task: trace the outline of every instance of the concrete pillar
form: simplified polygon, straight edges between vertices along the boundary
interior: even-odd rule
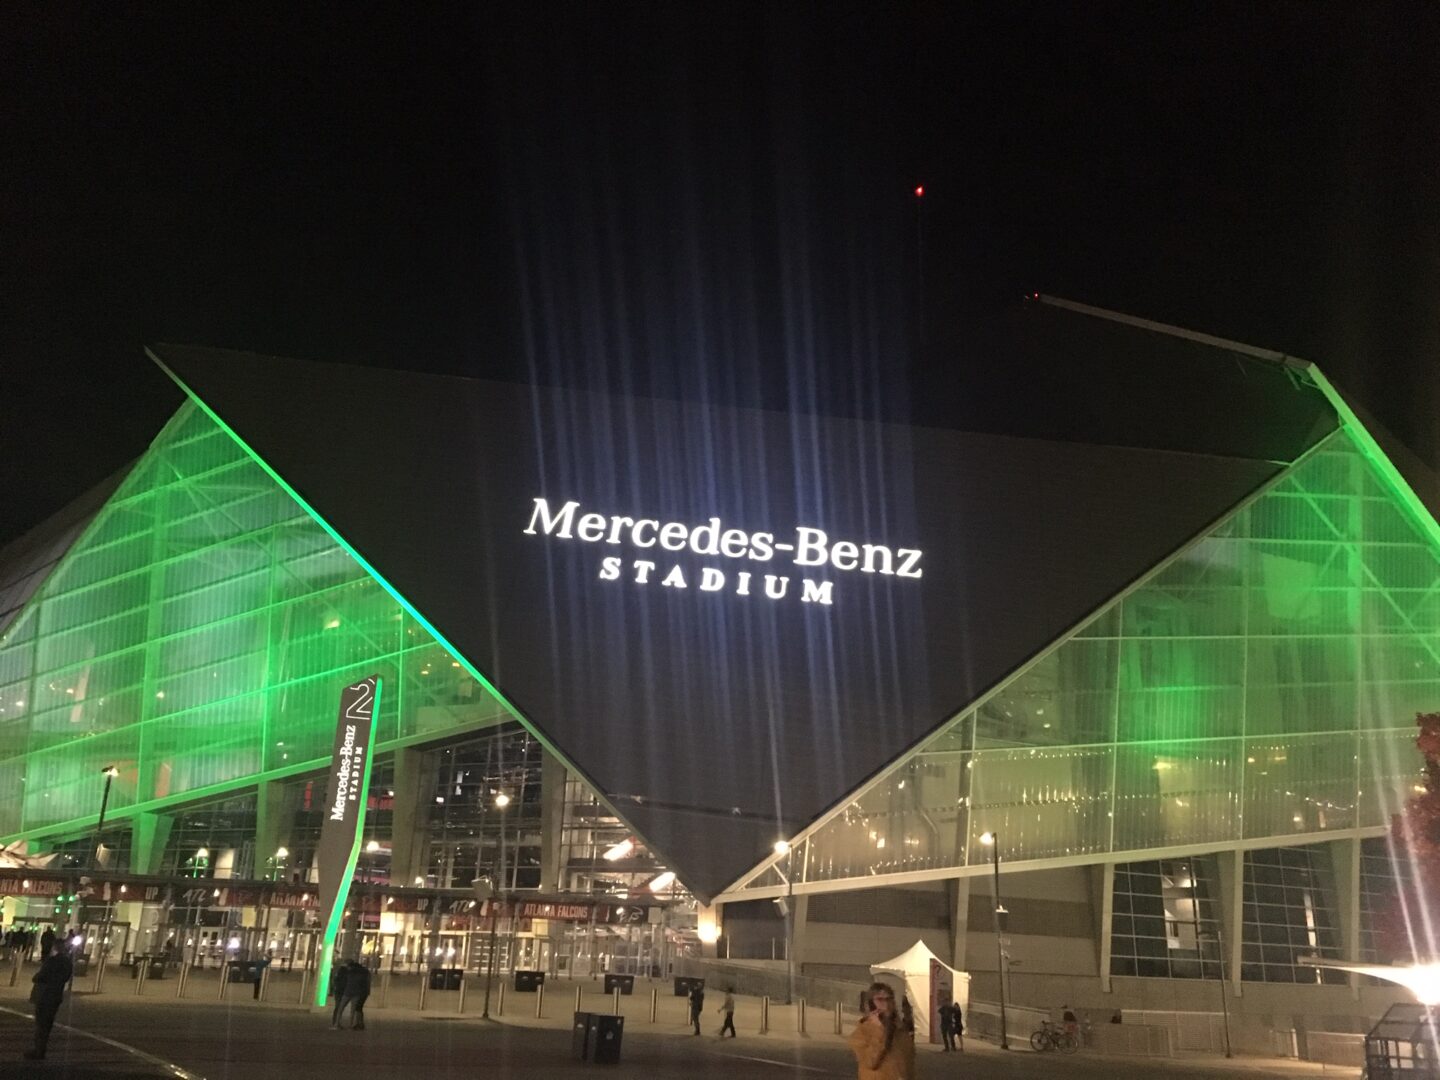
[[[567,770],[562,762],[547,752],[542,755],[541,776],[541,891],[561,892],[561,845],[564,817]]]
[[[809,894],[801,894],[790,897],[793,903],[793,927],[791,933],[791,945],[794,955],[794,968],[797,976],[803,974],[803,964],[805,956],[805,945],[808,920]]]
[[[1095,939],[1098,943],[1097,966],[1101,991],[1107,993],[1111,992],[1111,964],[1114,902],[1114,863],[1107,862],[1090,866],[1092,901],[1092,910],[1095,914]]]
[[[257,784],[257,811],[254,872],[256,877],[267,878],[276,866],[274,860],[279,847],[290,848],[294,816],[300,792],[299,786],[266,780]]]
[[[143,875],[159,875],[162,859],[173,823],[173,818],[170,814],[141,813],[131,817],[131,873]]]
[[[948,880],[947,885],[950,917],[951,966],[960,971],[967,971],[968,917],[969,910],[971,878],[967,876]]]
[[[401,748],[394,753],[394,795],[392,826],[391,882],[398,885],[411,885],[423,871],[424,850],[423,831],[428,811],[427,801],[432,797],[430,780],[433,769],[426,769],[429,755],[415,748]]]
[[[1243,994],[1242,972],[1244,869],[1244,851],[1238,850],[1217,853],[1220,893],[1218,905],[1225,948],[1225,961],[1226,975],[1230,981],[1233,995],[1237,997]]]
[[[1361,910],[1360,895],[1361,873],[1361,840],[1354,836],[1329,842],[1329,847],[1335,890],[1336,912],[1338,917],[1343,961],[1351,963],[1361,963]],[[1359,1000],[1360,976],[1351,972],[1349,980],[1353,998]]]

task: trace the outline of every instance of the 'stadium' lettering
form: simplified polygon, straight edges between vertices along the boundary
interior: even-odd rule
[[[598,579],[609,582],[626,578],[641,586],[653,581],[672,590],[694,589],[704,593],[730,591],[739,596],[752,596],[752,572],[655,560],[663,553],[684,553],[711,559],[768,563],[786,557],[797,567],[917,579],[923,576],[922,550],[833,538],[825,529],[799,525],[789,534],[727,527],[721,518],[712,515],[696,526],[682,522],[584,511],[578,499],[554,505],[544,497],[535,497],[524,533],[583,543],[627,546],[645,551],[651,558],[632,559],[616,554],[601,558]],[[833,605],[834,582],[802,577],[799,582],[802,603]],[[756,585],[764,589],[758,594],[777,601],[789,594],[789,577],[783,574],[762,574]]]

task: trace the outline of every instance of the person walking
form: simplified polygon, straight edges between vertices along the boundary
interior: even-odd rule
[[[40,938],[41,959],[42,961],[50,955],[56,940],[56,936],[52,928],[47,926]]]
[[[704,998],[704,989],[702,983],[697,982],[692,984],[689,996],[690,1017],[693,1027],[693,1034],[697,1036],[701,1035],[701,1016],[703,1012]]]
[[[65,989],[73,974],[73,965],[64,942],[51,949],[32,980],[31,1000],[35,1006],[35,1037],[33,1049],[24,1054],[26,1059],[41,1060],[45,1057],[51,1032],[64,997]]]
[[[723,1001],[719,1009],[724,1015],[724,1021],[718,1035],[723,1038],[728,1030],[731,1037],[738,1037],[734,1024],[735,1001],[732,987],[726,986]]]
[[[960,1036],[961,1030],[961,1011],[959,1006],[950,1001],[939,1008],[940,1029],[945,1051],[957,1051],[957,1040]],[[958,1048],[963,1050],[963,1041]]]
[[[363,1009],[371,989],[371,971],[365,964],[357,961],[351,961],[345,987],[345,997],[350,1007],[351,1027],[356,1030],[364,1030],[365,1026]]]
[[[908,1002],[902,998],[898,1008],[893,990],[886,983],[876,982],[868,989],[868,1009],[847,1040],[856,1058],[858,1080],[915,1080],[916,1075],[913,1015]]]
[[[330,985],[330,992],[335,1001],[331,1029],[339,1029],[344,1008],[348,1001],[347,994],[350,975],[349,963],[340,963],[332,971]]]

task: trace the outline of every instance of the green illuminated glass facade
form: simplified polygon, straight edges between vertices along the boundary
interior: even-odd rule
[[[1006,866],[1075,857],[1304,837],[1384,826],[1408,793],[1421,764],[1413,745],[1415,713],[1440,708],[1440,561],[1429,531],[1347,430],[1340,430],[1288,471],[1273,486],[1127,593],[818,826],[796,854],[796,875],[807,881],[857,879],[986,863],[990,856],[978,837],[997,832]],[[775,886],[780,881],[773,867],[752,880],[751,887]]]
[[[181,409],[0,640],[0,818],[0,839],[66,834],[93,824],[100,800],[102,767],[119,767],[109,803],[111,820],[320,767],[329,751],[340,687],[375,672],[386,681],[378,724],[378,750],[482,727],[503,719],[501,703],[479,683],[204,412],[188,404]]]

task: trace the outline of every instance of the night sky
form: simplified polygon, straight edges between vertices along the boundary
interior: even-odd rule
[[[1436,4],[993,5],[986,13],[958,4],[468,5],[418,16],[390,6],[334,9],[58,3],[9,8],[0,26],[0,542],[20,533],[143,451],[181,396],[142,353],[151,341],[188,342],[303,357],[746,403],[867,413],[881,399],[900,409],[972,362],[965,326],[1030,291],[1050,293],[1315,359],[1432,464],[1440,464],[1440,12]]]

